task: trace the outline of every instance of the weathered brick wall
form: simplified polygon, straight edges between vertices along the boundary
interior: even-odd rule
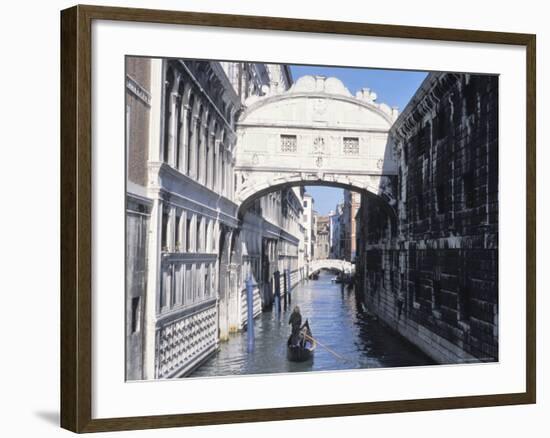
[[[431,74],[393,127],[391,133],[400,157],[396,219],[398,233],[390,234],[386,212],[377,203],[363,196],[361,215],[362,228],[360,263],[363,272],[359,279],[365,288],[365,299],[371,310],[438,361],[448,363],[481,360],[498,360],[498,76],[451,74]]]
[[[126,94],[127,128],[127,142],[128,146],[127,157],[127,177],[129,181],[145,187],[147,184],[147,168],[149,133],[149,106],[143,100],[138,98],[135,94],[127,90]],[[126,57],[126,74],[130,76],[140,86],[146,91],[150,92],[150,60],[146,58],[134,57]]]

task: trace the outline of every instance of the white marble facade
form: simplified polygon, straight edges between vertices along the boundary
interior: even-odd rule
[[[376,102],[376,94],[368,89],[361,89],[354,97],[339,79],[319,76],[302,76],[288,90],[270,89],[262,96],[251,96],[246,101],[247,106],[237,122],[238,148],[236,152],[235,170],[237,174],[236,201],[245,204],[260,191],[290,184],[319,184],[367,190],[375,195],[384,195],[389,201],[394,196],[386,191],[386,177],[397,175],[397,161],[388,142],[388,132],[397,117],[397,110]]]
[[[146,151],[146,182],[141,190],[149,205],[147,231],[146,279],[143,283],[145,302],[143,308],[142,353],[133,355],[134,359],[142,357],[142,364],[127,367],[127,378],[148,379],[176,377],[186,375],[217,349],[219,342],[227,338],[230,332],[242,329],[246,323],[246,303],[245,282],[248,277],[255,281],[254,311],[257,316],[271,292],[270,278],[265,278],[276,270],[292,269],[295,282],[300,278],[301,190],[275,192],[259,199],[260,211],[251,210],[241,217],[234,197],[236,180],[234,171],[236,140],[235,123],[246,99],[270,87],[289,88],[292,79],[284,66],[263,64],[151,59],[144,61],[150,78],[148,126],[149,133]],[[267,259],[272,264],[271,269],[261,269]],[[129,177],[129,198],[134,184]],[[133,231],[128,239],[135,239]],[[130,161],[141,161],[131,156]],[[271,253],[264,252],[270,246]]]

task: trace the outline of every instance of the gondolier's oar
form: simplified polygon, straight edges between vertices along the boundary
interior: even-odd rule
[[[348,361],[349,360],[345,358],[340,355],[316,339],[309,335],[305,334],[303,335],[310,340],[315,342],[317,343],[324,348],[330,353],[337,357],[338,358],[344,361]]]

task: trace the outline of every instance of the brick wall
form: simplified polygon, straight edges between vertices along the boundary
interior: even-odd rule
[[[128,149],[127,154],[127,177],[129,181],[144,187],[147,185],[147,168],[149,136],[149,113],[150,109],[146,102],[139,98],[133,93],[127,89],[126,95],[127,127],[127,145]],[[150,60],[146,58],[130,57],[126,57],[126,74],[147,92],[150,92]]]

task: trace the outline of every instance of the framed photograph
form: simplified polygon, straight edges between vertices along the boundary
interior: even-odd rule
[[[61,424],[76,433],[535,403],[535,35],[465,30],[88,6],[76,6],[61,12]]]

